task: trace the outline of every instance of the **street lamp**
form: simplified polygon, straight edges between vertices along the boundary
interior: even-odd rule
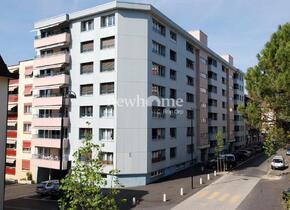
[[[64,123],[65,107],[65,99],[72,99],[76,98],[76,96],[75,92],[71,91],[72,90],[65,91],[65,87],[63,87],[61,88],[62,94],[62,102],[61,111],[61,128],[60,139],[61,143],[60,148],[60,170],[62,170],[63,156],[63,147],[64,131]]]
[[[192,107],[191,109],[192,113],[191,118],[191,159],[192,169],[191,184],[192,189],[194,189],[193,177],[194,173],[193,160],[194,160],[193,147],[193,113],[194,109]]]

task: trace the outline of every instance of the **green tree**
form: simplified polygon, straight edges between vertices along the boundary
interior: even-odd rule
[[[217,171],[223,170],[222,169],[222,165],[224,165],[221,161],[220,157],[222,150],[223,152],[224,146],[224,142],[222,134],[219,130],[215,135],[215,137],[217,144],[215,148],[215,154],[217,158]]]
[[[246,86],[250,100],[246,107],[240,106],[238,109],[251,127],[266,131],[267,135],[264,146],[267,155],[274,154],[276,146],[282,146],[289,141],[290,115],[290,23],[287,23],[282,26],[279,26],[277,31],[273,33],[270,40],[265,45],[264,49],[257,55],[258,63],[253,67],[249,68],[245,76]]]
[[[60,209],[77,210],[75,209],[90,210],[114,210],[118,209],[116,198],[119,192],[119,190],[113,187],[120,186],[117,178],[113,178],[109,188],[104,191],[103,187],[108,185],[107,181],[102,177],[102,170],[103,166],[101,146],[92,142],[90,135],[86,135],[86,137],[81,146],[73,155],[73,159],[72,168],[66,176],[61,182],[60,190],[62,190],[63,194],[59,201],[59,205]],[[117,173],[116,169],[109,172],[109,174],[114,177]]]

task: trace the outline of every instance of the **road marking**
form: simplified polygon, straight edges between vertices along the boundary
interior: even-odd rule
[[[201,198],[205,196],[210,192],[207,191],[201,191],[203,192],[198,192],[197,197],[197,198]]]
[[[224,202],[226,198],[227,198],[231,195],[228,193],[226,193],[222,195],[218,200],[222,202]]]
[[[238,195],[236,195],[232,197],[229,201],[230,204],[237,204],[238,202],[239,200],[240,202],[240,196]]]
[[[214,192],[207,198],[210,200],[215,198],[221,193],[219,192]]]

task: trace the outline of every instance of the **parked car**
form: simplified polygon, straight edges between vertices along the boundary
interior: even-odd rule
[[[271,169],[284,169],[286,165],[285,164],[284,158],[281,156],[274,156],[274,158],[272,160],[271,165]]]
[[[235,166],[236,164],[236,159],[234,154],[225,154],[220,157],[225,158],[226,163],[228,168],[231,168]]]
[[[247,158],[251,156],[252,154],[250,151],[246,150],[239,150],[240,153],[244,154]]]
[[[244,150],[250,151],[251,155],[254,155],[256,152],[257,151],[253,148],[247,148]]]
[[[36,189],[36,193],[40,195],[46,195],[55,196],[59,195],[60,191],[59,189],[60,183],[59,185],[59,180],[47,180],[49,181],[44,181],[38,184],[37,183]]]
[[[236,161],[243,161],[247,159],[249,157],[242,152],[238,151],[237,150],[234,154],[236,159]]]
[[[253,147],[256,151],[256,153],[259,153],[263,151],[261,150],[263,150],[261,146],[256,145]],[[289,154],[290,156],[290,153]]]
[[[290,149],[289,147],[286,151],[286,155],[289,156],[290,154]]]
[[[284,200],[288,201],[288,200],[290,197],[290,188],[288,188],[288,189],[283,191],[282,194],[283,201]]]

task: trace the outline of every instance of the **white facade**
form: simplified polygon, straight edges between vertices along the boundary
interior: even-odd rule
[[[38,22],[34,25],[40,35],[43,31],[60,24],[69,24],[71,41],[69,45],[70,65],[69,64],[70,77],[69,88],[76,93],[76,99],[70,100],[69,113],[70,126],[68,130],[69,148],[63,152],[69,155],[69,160],[73,159],[72,155],[81,145],[81,134],[84,129],[91,129],[93,141],[104,144],[103,151],[108,153],[103,173],[108,173],[112,168],[120,170],[118,176],[121,183],[126,186],[144,185],[166,175],[171,174],[190,165],[192,156],[190,152],[191,139],[190,132],[193,132],[193,162],[206,160],[210,149],[210,141],[212,136],[208,134],[207,125],[221,128],[228,126],[231,119],[227,117],[221,121],[222,115],[232,112],[232,108],[221,108],[221,102],[228,102],[229,94],[222,95],[222,89],[228,92],[233,88],[229,81],[233,79],[225,74],[236,71],[235,67],[207,47],[207,35],[197,37],[201,42],[185,31],[150,5],[113,2],[100,6]],[[153,113],[152,109],[163,110],[159,107],[155,108],[144,106],[122,106],[118,104],[121,100],[146,99],[159,91],[163,98],[177,97],[183,100],[183,106],[174,108],[179,112],[174,119],[169,113],[170,106],[166,108],[165,113]],[[217,81],[209,79],[208,84],[215,85],[218,89],[217,94],[208,93],[207,82],[201,82],[200,76],[207,79],[207,65],[209,56],[217,61],[217,67],[210,70],[217,73]],[[207,96],[211,99],[217,99],[218,107],[209,107],[209,112],[215,112],[219,115],[218,120],[208,122],[207,116],[200,114],[200,106],[207,107]],[[103,117],[100,112],[101,106],[114,106],[113,116]],[[102,71],[101,67],[105,61],[113,62],[113,68],[108,71]],[[38,48],[38,54],[50,48],[59,50],[59,45],[51,45],[47,44],[45,48]],[[81,74],[81,67],[86,64],[91,67],[93,61],[93,70]],[[81,109],[91,110],[92,106],[93,114],[80,114]],[[226,127],[225,138],[231,138],[230,132]],[[104,141],[100,133],[106,132],[105,136],[112,135]],[[152,67],[158,64],[162,70],[156,74],[156,68]],[[187,117],[193,109],[193,121]],[[41,64],[49,69],[51,65],[51,59],[49,65],[45,63]],[[205,99],[200,96],[199,91],[205,92]],[[192,47],[192,53],[187,47],[187,41]],[[102,49],[102,43],[106,45],[106,49]],[[190,131],[191,121],[194,129]],[[200,126],[202,120],[206,126]],[[225,85],[221,82],[225,77]],[[231,70],[221,71],[225,68]],[[206,70],[199,71],[202,67]],[[198,139],[203,135],[203,140]],[[233,142],[232,138],[227,142]],[[197,127],[202,129],[201,133]]]

